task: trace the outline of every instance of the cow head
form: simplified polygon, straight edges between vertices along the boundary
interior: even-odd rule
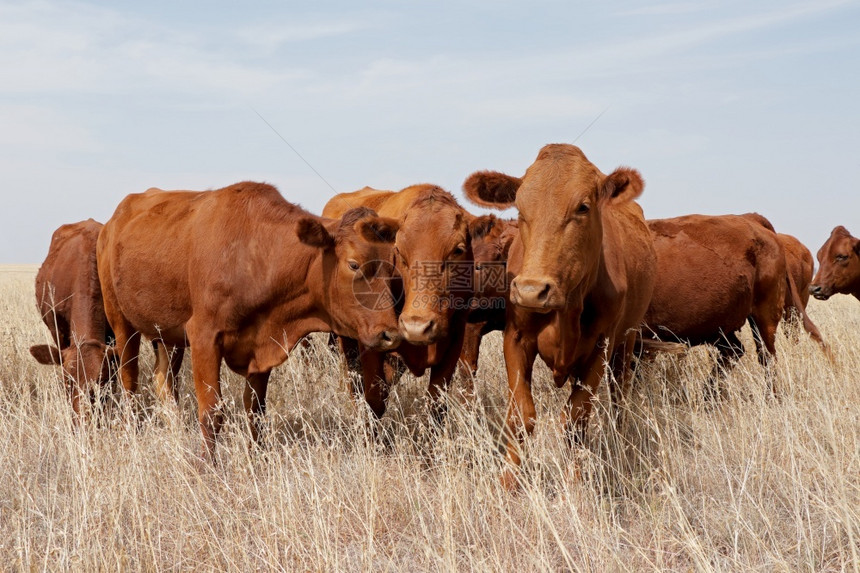
[[[470,176],[464,184],[465,194],[476,204],[504,209],[515,204],[519,212],[519,233],[524,249],[522,269],[512,282],[510,296],[514,304],[539,311],[548,311],[577,303],[569,298],[585,291],[595,279],[602,250],[603,229],[601,211],[607,204],[633,200],[641,194],[644,183],[638,172],[628,168],[620,168],[608,175],[601,173],[576,146],[564,144],[552,144],[544,147],[521,179],[494,172],[479,172]]]
[[[499,284],[499,276],[504,281],[506,264],[510,247],[518,231],[516,220],[500,220],[490,215],[485,224],[476,226],[471,238],[475,267],[475,276],[476,294],[488,296],[506,289],[506,284]]]
[[[817,253],[817,258],[819,262],[819,269],[809,288],[810,294],[820,300],[826,300],[836,293],[851,294],[860,299],[860,239],[854,238],[842,225],[833,229],[830,237]]]
[[[485,233],[494,225],[495,217],[474,217],[459,205],[450,193],[434,185],[422,185],[420,192],[401,217],[395,245],[396,265],[403,279],[404,303],[399,319],[400,331],[409,343],[421,345],[431,344],[448,336],[451,317],[458,308],[466,308],[474,287],[474,267],[472,245],[472,236],[479,229]]]
[[[398,227],[397,221],[377,216],[371,209],[360,207],[347,211],[340,220],[305,217],[299,221],[296,231],[301,243],[321,249],[323,254],[323,304],[329,317],[333,333],[360,340],[367,347],[382,350],[395,349],[400,341],[395,304],[394,283],[397,279],[394,271],[392,247]]]
[[[87,339],[60,350],[55,345],[36,345],[30,347],[30,353],[39,363],[47,365],[61,365],[69,393],[73,395],[72,388],[77,388],[81,394],[88,390],[92,389],[94,384],[102,384],[108,381],[111,375],[111,359],[115,358],[113,347],[108,347],[103,342]],[[78,412],[77,404],[74,411]]]

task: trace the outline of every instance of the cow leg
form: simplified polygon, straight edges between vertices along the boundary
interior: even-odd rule
[[[170,372],[169,387],[173,395],[174,400],[178,403],[179,399],[179,390],[177,386],[177,381],[182,365],[185,352],[185,347],[173,347],[170,358]]]
[[[776,353],[775,345],[776,331],[779,320],[773,320],[772,317],[751,315],[748,320],[751,327],[756,346],[757,354],[759,362],[762,366],[768,368]]]
[[[356,372],[361,372],[362,367],[361,360],[361,351],[357,340],[341,336],[336,338],[336,344],[338,344],[345,360],[345,370],[343,373],[349,384],[350,389],[356,397],[362,392],[362,388],[359,382],[352,374]]]
[[[620,428],[621,416],[625,402],[631,383],[633,375],[632,363],[635,343],[637,333],[632,331],[624,337],[624,341],[613,352],[611,362],[611,370],[614,378],[609,381],[609,389],[615,417],[616,426]]]
[[[443,423],[447,414],[447,404],[442,394],[446,394],[458,365],[464,342],[463,331],[460,327],[459,335],[455,334],[449,341],[449,344],[445,350],[441,360],[435,365],[431,366],[428,390],[428,396],[432,418],[439,426]],[[454,324],[451,329],[454,330]]]
[[[189,322],[186,329],[190,343],[194,384],[198,405],[198,419],[203,439],[204,457],[214,460],[214,451],[218,434],[223,423],[223,415],[221,408],[220,369],[222,354],[218,338],[215,334],[196,328],[193,318]]]
[[[769,316],[750,316],[749,321],[753,334],[756,345],[758,361],[765,368],[768,388],[771,393],[775,394],[774,381],[774,376],[772,364],[776,356],[775,342],[776,332],[779,320],[774,320]]]
[[[125,392],[124,394],[128,399],[136,394],[138,390],[139,366],[139,355],[141,336],[139,332],[129,332],[131,328],[126,328],[125,324],[121,328],[115,329],[117,345],[120,350],[120,380]]]
[[[121,311],[111,283],[103,280],[102,295],[107,322],[115,337],[114,346],[114,355],[118,357],[119,363],[119,378],[124,390],[124,396],[134,395],[137,391],[139,370],[138,365],[138,359],[140,344],[140,335],[125,318]],[[107,265],[99,270],[108,273]]]
[[[270,371],[266,372],[251,374],[246,378],[246,383],[243,396],[243,401],[247,416],[253,444],[259,445],[263,429],[263,425],[266,407],[266,396],[268,383],[270,375]]]
[[[580,370],[585,375],[573,384],[567,404],[563,407],[561,415],[561,422],[571,446],[579,446],[583,444],[587,426],[593,406],[593,398],[605,373],[604,350],[604,345],[598,345]]]
[[[474,379],[477,373],[480,348],[486,322],[480,323],[467,323],[465,329],[462,350],[459,358],[458,369],[463,389],[463,394],[466,401],[470,403],[474,401],[475,396],[474,391]]]
[[[359,342],[358,346],[361,376],[363,387],[363,392],[366,402],[376,419],[381,418],[385,413],[389,387],[385,374],[385,368],[386,354],[366,349]]]
[[[178,403],[178,390],[176,387],[176,379],[181,366],[184,353],[184,349],[179,347],[171,347],[168,351],[168,348],[163,341],[154,340],[152,344],[156,355],[155,382],[155,388],[157,397],[162,405],[167,405],[172,399],[173,403]]]
[[[531,389],[532,370],[537,353],[536,340],[531,339],[525,340],[521,338],[521,334],[512,325],[505,328],[503,348],[509,388],[509,403],[506,415],[505,430],[505,458],[510,465],[503,474],[502,483],[507,490],[516,489],[518,483],[514,467],[521,465],[521,445],[525,438],[534,431],[536,411]]]
[[[737,337],[737,332],[730,332],[719,339],[715,345],[718,351],[717,362],[707,380],[705,390],[704,396],[706,400],[715,399],[721,399],[725,397],[726,391],[723,379],[728,371],[744,355],[744,349],[743,345]]]
[[[126,398],[136,394],[138,386],[139,366],[140,333],[133,330],[132,326],[127,323],[122,315],[112,315],[108,314],[108,318],[114,326],[113,328],[116,339],[115,346],[119,359],[119,376]],[[108,308],[106,303],[106,313]]]
[[[350,389],[355,397],[363,395],[367,404],[377,419],[381,418],[384,414],[386,409],[386,402],[390,386],[388,382],[391,375],[386,376],[386,354],[372,351],[367,349],[356,340],[338,336],[340,346],[346,360],[347,368],[346,374],[350,382]],[[359,372],[359,377],[352,376],[354,372]]]

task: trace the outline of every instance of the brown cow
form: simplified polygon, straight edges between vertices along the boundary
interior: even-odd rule
[[[477,373],[480,348],[482,337],[492,331],[504,329],[507,297],[508,291],[506,266],[510,247],[518,232],[517,220],[506,220],[496,224],[485,236],[476,236],[472,238],[475,267],[475,282],[482,307],[472,309],[469,314],[465,331],[463,348],[460,359],[464,380],[468,386]]]
[[[508,271],[512,277],[504,338],[504,351],[510,394],[507,422],[508,439],[506,459],[514,465],[520,464],[520,453],[514,438],[533,432],[536,412],[531,390],[532,367],[538,354],[549,367],[559,388],[570,378],[573,388],[561,418],[573,443],[582,441],[592,407],[592,399],[605,373],[605,359],[610,358],[617,383],[611,385],[614,397],[620,398],[630,374],[629,365],[637,332],[651,297],[656,274],[656,260],[651,237],[636,199],[645,186],[637,170],[622,167],[605,176],[573,144],[547,144],[521,179],[494,172],[477,172],[464,182],[465,195],[478,205],[505,208],[515,204],[519,211],[519,232],[510,249]],[[505,472],[504,485],[515,488],[516,478],[511,467]]]
[[[390,349],[400,341],[394,309],[369,310],[359,302],[358,293],[389,295],[390,272],[377,262],[389,260],[397,222],[375,216],[368,208],[348,211],[340,221],[317,217],[286,201],[272,185],[245,181],[219,190],[202,192],[150,190],[125,197],[105,226],[98,240],[98,259],[106,312],[122,354],[121,380],[126,390],[133,391],[137,383],[139,334],[164,340],[166,344],[190,348],[199,419],[206,453],[212,455],[222,422],[219,373],[221,362],[247,379],[243,398],[254,440],[258,439],[270,370],[284,361],[292,348],[309,332],[330,331],[357,338],[370,348]]]
[[[37,274],[35,283],[37,306],[44,322],[51,333],[53,345],[35,345],[30,348],[30,353],[39,363],[61,365],[69,397],[77,420],[81,413],[81,398],[89,396],[94,384],[105,384],[110,377],[108,344],[113,335],[106,321],[96,263],[96,243],[102,224],[92,219],[76,223],[63,225],[53,233],[48,254]]]
[[[814,270],[814,259],[811,252],[794,236],[777,232],[777,237],[781,243],[785,252],[787,271],[794,284],[794,290],[787,288],[784,306],[784,318],[788,320],[799,319],[806,332],[829,353],[828,349],[817,327],[808,316],[806,309],[810,295],[809,288],[812,281]],[[796,300],[793,293],[797,295]]]
[[[788,301],[805,316],[805,310],[797,292],[793,275],[787,272],[787,258],[781,242],[767,219],[756,213],[718,216],[692,215],[647,221],[653,235],[658,264],[657,281],[645,321],[652,336],[665,340],[680,340],[692,345],[709,344],[716,346],[719,352],[717,367],[710,377],[709,395],[713,395],[719,379],[719,370],[724,370],[745,352],[736,334],[748,321],[753,331],[760,363],[766,366],[775,354],[775,334]]]
[[[439,399],[453,377],[462,348],[465,325],[474,292],[473,237],[488,235],[497,220],[494,216],[475,217],[462,208],[450,193],[434,185],[422,184],[408,187],[398,192],[377,190],[367,187],[356,192],[339,194],[330,200],[322,213],[327,216],[336,216],[348,208],[360,205],[374,209],[382,215],[397,219],[399,223],[395,244],[396,266],[402,279],[403,305],[398,322],[404,341],[396,351],[407,368],[418,377],[431,368],[428,392],[434,417],[438,422],[444,414],[444,406]],[[385,375],[385,356],[377,352],[366,352],[362,345],[349,340],[341,340],[343,348],[354,369],[360,360],[364,395],[375,416],[383,415],[391,379]]]
[[[106,319],[96,261],[97,237],[103,225],[91,219],[82,222],[60,226],[54,233],[48,255],[36,276],[37,306],[57,345],[37,345],[30,348],[31,353],[41,364],[61,364],[68,383],[67,387],[75,414],[80,416],[80,399],[94,383],[102,384],[108,381],[110,374],[109,361],[116,362],[117,354],[112,344],[114,335]],[[155,374],[155,387],[158,398],[165,405],[170,398],[176,401],[174,380],[182,363],[183,348],[170,353],[159,341],[152,341],[156,357]]]
[[[834,294],[849,294],[860,300],[860,239],[853,237],[844,226],[837,226],[832,232],[829,238],[819,250],[817,254],[819,269],[808,291],[818,300],[827,300]]]

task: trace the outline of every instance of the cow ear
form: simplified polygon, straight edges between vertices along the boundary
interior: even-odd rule
[[[304,217],[298,221],[296,233],[300,241],[305,244],[311,246],[325,249],[334,247],[336,241],[320,220],[309,217]]]
[[[60,352],[58,348],[52,345],[36,345],[30,347],[30,353],[40,364],[49,365],[55,364],[59,365],[61,362]]]
[[[852,237],[853,244],[853,248],[854,252],[860,255],[860,239],[859,239]]]
[[[483,215],[485,216],[475,217],[469,224],[469,234],[472,239],[480,239],[489,235],[499,222],[498,218],[493,215]]]
[[[463,185],[463,191],[468,200],[477,205],[490,208],[503,209],[513,206],[515,202],[517,191],[522,183],[522,179],[514,177],[493,171],[480,171],[474,173],[467,178]]]
[[[842,225],[834,227],[831,233],[831,237],[850,236],[850,234],[846,228]]]
[[[620,167],[605,177],[601,183],[600,194],[601,199],[615,201],[630,201],[635,199],[640,196],[644,188],[644,181],[638,171],[634,169],[626,167]]]
[[[357,230],[360,236],[369,242],[376,243],[394,243],[399,227],[398,221],[391,218],[374,216],[364,218],[357,223]]]

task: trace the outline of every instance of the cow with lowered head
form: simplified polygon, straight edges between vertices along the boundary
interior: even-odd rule
[[[40,363],[61,365],[68,395],[77,420],[81,413],[82,399],[89,397],[94,385],[105,384],[110,378],[109,359],[112,350],[107,346],[113,335],[106,321],[96,263],[96,243],[102,224],[91,219],[62,226],[53,233],[48,254],[37,274],[35,283],[37,306],[44,322],[50,331],[53,344],[34,345],[30,349],[31,355]]]
[[[140,333],[178,347],[190,346],[199,422],[206,453],[212,455],[222,422],[220,376],[221,362],[247,379],[243,398],[254,440],[258,439],[270,373],[305,335],[319,330],[356,338],[371,349],[391,349],[401,341],[394,308],[369,309],[358,301],[355,292],[369,289],[389,298],[390,271],[378,262],[389,260],[398,222],[380,217],[367,208],[351,210],[338,219],[320,218],[286,201],[272,185],[244,181],[219,190],[199,192],[150,190],[125,197],[105,226],[98,239],[98,264],[107,315],[122,355],[121,380],[126,390],[134,390],[138,375],[137,359]]]
[[[444,416],[444,405],[440,399],[454,375],[463,345],[466,322],[474,296],[474,240],[490,233],[497,220],[494,216],[476,217],[461,207],[450,193],[434,185],[419,183],[397,192],[365,188],[355,192],[336,195],[325,206],[323,215],[336,217],[346,209],[359,205],[372,208],[381,215],[397,220],[398,226],[395,241],[395,265],[401,279],[402,291],[399,320],[403,341],[395,352],[414,375],[421,376],[430,367],[428,392],[433,417],[438,421]],[[391,382],[391,375],[386,373],[386,357],[384,353],[368,351],[360,341],[342,339],[341,344],[353,368],[360,368],[364,395],[373,413],[378,417],[384,413],[386,400]]]
[[[544,146],[523,177],[514,177],[495,172],[476,172],[463,183],[467,198],[482,206],[504,208],[517,205],[519,232],[510,249],[507,272],[512,276],[504,337],[504,352],[510,396],[506,422],[508,439],[505,458],[514,465],[521,463],[517,440],[534,430],[536,411],[531,389],[532,371],[537,355],[548,365],[559,388],[570,380],[573,388],[561,416],[572,442],[582,441],[592,407],[593,396],[605,374],[605,361],[610,360],[614,374],[613,395],[617,398],[623,395],[623,385],[630,379],[629,365],[637,332],[650,300],[657,269],[652,239],[636,199],[645,186],[637,170],[621,167],[606,176],[591,163],[579,148],[565,143]],[[504,476],[505,486],[516,486],[515,470],[509,467]]]
[[[117,353],[113,344],[114,335],[106,319],[97,265],[97,239],[103,225],[91,219],[77,223],[64,225],[55,231],[48,254],[36,277],[37,305],[56,345],[35,345],[30,348],[31,353],[41,364],[58,364],[62,366],[76,419],[80,416],[81,398],[90,393],[94,384],[104,384],[109,380],[111,369],[116,370]],[[155,370],[155,393],[162,404],[175,403],[178,397],[175,382],[183,357],[183,348],[170,350],[159,340],[152,340],[156,359]]]

